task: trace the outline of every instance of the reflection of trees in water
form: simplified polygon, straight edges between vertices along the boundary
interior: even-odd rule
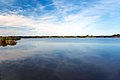
[[[7,45],[13,46],[17,44],[16,40],[0,40],[0,46],[4,46],[2,47],[9,46]]]
[[[9,45],[12,46],[16,45],[18,43],[15,41],[22,39],[20,37],[14,36],[10,36],[6,37],[0,36],[0,46],[3,46],[4,47]]]

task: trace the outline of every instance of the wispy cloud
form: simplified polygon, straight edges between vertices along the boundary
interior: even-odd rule
[[[5,11],[0,14],[0,26],[3,27],[10,27],[11,29],[4,30],[0,30],[0,32],[4,32],[0,34],[7,34],[11,32],[13,28],[11,27],[15,27],[18,28],[17,32],[13,33],[17,35],[19,31],[19,35],[20,34],[26,33],[26,35],[32,35],[30,34],[37,35],[84,35],[88,33],[88,31],[91,31],[91,28],[97,27],[94,25],[99,22],[101,19],[101,17],[107,14],[111,14],[112,16],[114,10],[120,8],[119,6],[120,4],[119,0],[113,0],[109,1],[105,0],[102,0],[95,2],[88,3],[84,1],[83,0],[82,4],[75,4],[74,2],[72,3],[69,2],[67,5],[65,2],[65,0],[60,0],[62,1],[57,0],[53,0],[52,3],[44,5],[44,6],[40,4],[37,4],[37,7],[33,8],[31,12],[30,10],[30,9],[27,9],[23,10],[19,8],[14,11],[15,12],[9,11],[7,12]],[[51,5],[55,7],[54,9],[50,10],[46,10],[45,7],[51,6]],[[21,27],[28,28],[28,30],[22,30],[18,29]],[[4,3],[7,4],[9,3]],[[86,5],[88,6],[83,6]],[[27,14],[29,15],[24,15]]]

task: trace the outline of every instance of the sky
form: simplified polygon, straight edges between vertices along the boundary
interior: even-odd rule
[[[119,34],[120,32],[120,1],[118,0],[0,0],[0,35],[32,35],[49,36],[53,35],[58,36],[68,36],[73,35],[71,36],[84,35],[106,35]]]

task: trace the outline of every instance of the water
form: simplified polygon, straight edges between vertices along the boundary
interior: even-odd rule
[[[110,39],[112,38],[106,39],[83,39],[73,38],[69,39],[65,38],[58,38],[54,39],[50,38],[51,39],[23,39],[17,42],[17,44],[13,46],[7,45],[9,46],[4,47],[0,46],[0,76],[1,80],[120,80],[120,39]]]

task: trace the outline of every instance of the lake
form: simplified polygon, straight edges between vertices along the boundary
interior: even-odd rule
[[[120,39],[118,38],[96,38],[98,39],[92,38],[93,39],[87,38],[82,39],[78,38],[38,38],[32,39],[33,38],[29,39],[24,39],[17,41],[17,44],[12,46],[8,45],[9,46],[0,46],[0,80],[120,80]]]

